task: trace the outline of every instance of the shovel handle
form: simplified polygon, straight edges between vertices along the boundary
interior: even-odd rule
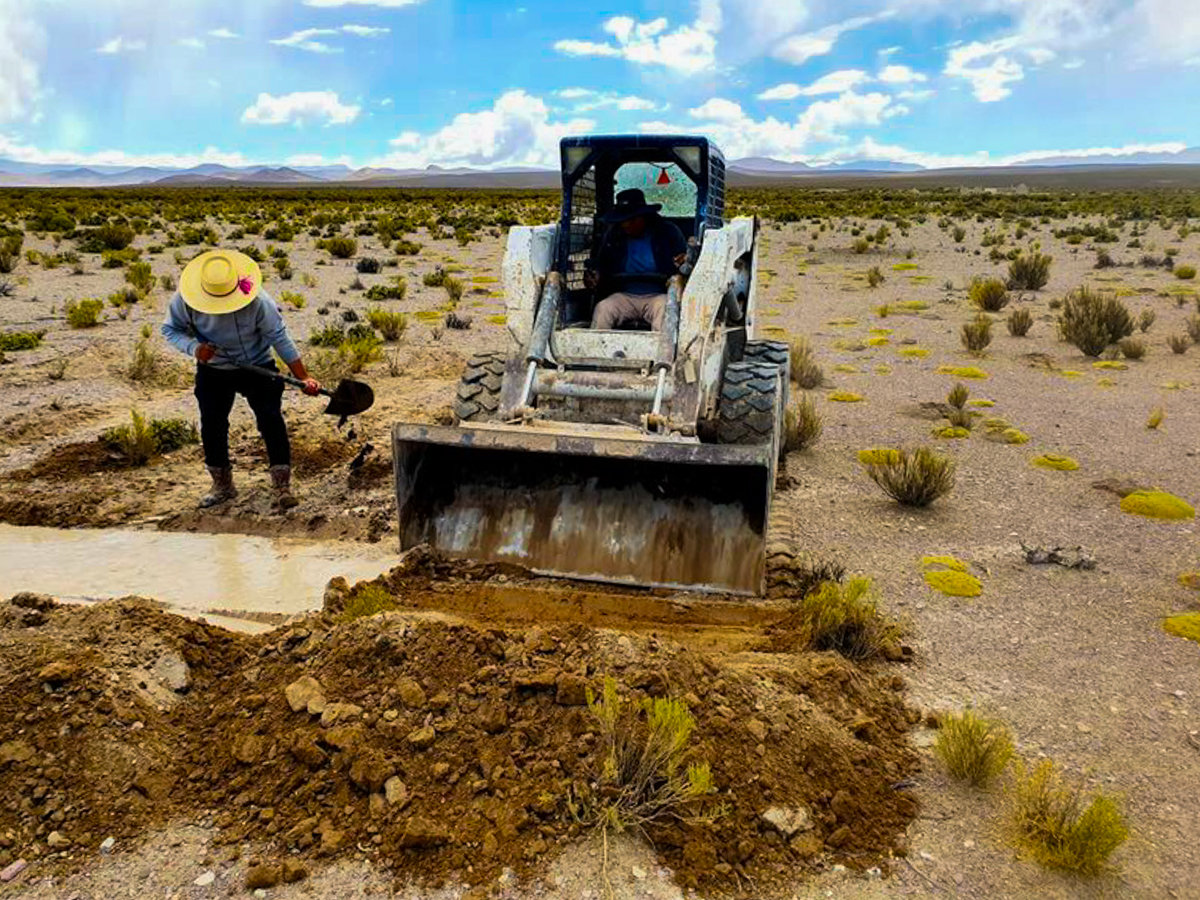
[[[241,369],[283,382],[284,383],[302,389],[306,383],[302,380],[268,369],[261,367],[243,363],[234,363]],[[325,388],[319,388],[319,394],[331,398],[334,396],[332,391]]]

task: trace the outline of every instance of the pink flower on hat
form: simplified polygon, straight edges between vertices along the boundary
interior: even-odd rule
[[[238,279],[237,287],[243,294],[247,295],[251,294],[254,288],[254,282],[250,277],[244,276]]]

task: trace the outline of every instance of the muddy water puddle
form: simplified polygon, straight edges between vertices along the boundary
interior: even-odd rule
[[[320,609],[326,581],[341,574],[351,582],[374,578],[395,565],[399,556],[393,548],[380,545],[351,545],[227,534],[175,533],[127,530],[63,529],[0,525],[0,598],[22,591],[46,593],[67,600],[106,599],[134,594],[162,601],[180,613],[202,617],[218,625],[256,631],[273,617]]]

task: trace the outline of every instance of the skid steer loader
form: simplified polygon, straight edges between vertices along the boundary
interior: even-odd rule
[[[456,425],[396,424],[392,435],[401,550],[426,542],[448,556],[517,563],[537,572],[618,583],[751,594],[764,590],[766,526],[782,441],[789,363],[788,344],[756,339],[756,219],[724,217],[725,165],[721,151],[703,136],[574,136],[561,140],[562,208],[558,224],[511,228],[502,270],[509,328],[516,351],[483,353],[470,359],[457,391]],[[688,239],[687,259],[678,271],[658,273],[667,286],[662,330],[595,330],[590,325],[597,298],[585,277],[609,235],[605,217],[620,190],[639,188]]]

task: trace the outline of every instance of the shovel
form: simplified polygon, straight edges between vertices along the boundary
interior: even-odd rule
[[[349,416],[361,413],[370,408],[374,402],[373,389],[365,383],[343,378],[333,392],[322,387],[318,393],[330,399],[324,413],[340,417],[339,428]],[[299,379],[261,367],[237,362],[236,365],[241,369],[280,381],[294,387],[303,388],[304,382]]]

